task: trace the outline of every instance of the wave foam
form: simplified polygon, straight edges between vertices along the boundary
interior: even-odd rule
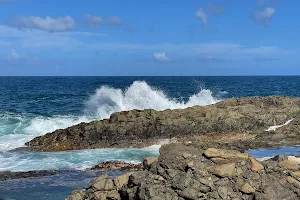
[[[57,129],[66,128],[73,125],[77,124],[81,122],[87,122],[92,120],[85,116],[77,117],[79,116],[55,116],[51,117],[35,116],[27,115],[25,114],[22,116],[11,113],[6,113],[0,117],[0,152],[7,151],[20,147],[23,147],[25,143],[29,141],[35,137],[40,136],[53,131]]]
[[[132,85],[125,90],[118,89],[112,88],[108,86],[103,86],[96,90],[96,93],[90,97],[90,98],[86,103],[85,113],[88,115],[96,116],[101,119],[109,117],[112,113],[122,111],[136,109],[142,110],[145,109],[153,109],[157,110],[174,109],[184,108],[196,105],[206,105],[216,103],[218,100],[213,97],[211,91],[203,89],[198,93],[190,96],[187,102],[180,101],[167,97],[164,92],[148,85],[145,81],[135,81]]]
[[[153,156],[159,155],[158,149],[154,148],[148,149],[145,148],[141,149],[97,149],[76,151],[54,152],[29,152],[25,151],[19,152],[6,152],[0,153],[0,171],[4,171],[8,170],[13,172],[20,171],[43,170],[70,169],[74,169],[83,170],[99,163],[104,162],[110,160],[116,160],[133,163],[140,163],[144,157]]]
[[[144,81],[136,81],[126,89],[124,90],[107,86],[102,86],[98,89],[94,93],[85,104],[84,115],[82,116],[66,116],[68,115],[50,117],[29,115],[30,114],[20,114],[8,113],[0,114],[0,151],[8,151],[23,146],[25,142],[29,141],[35,137],[40,136],[46,133],[51,132],[57,129],[66,128],[73,125],[98,119],[102,119],[109,118],[110,115],[115,112],[137,109],[152,109],[159,110],[184,108],[196,105],[206,105],[216,103],[218,100],[212,96],[212,91],[204,89],[189,97],[187,102],[177,100],[168,97],[163,91],[150,86]]]

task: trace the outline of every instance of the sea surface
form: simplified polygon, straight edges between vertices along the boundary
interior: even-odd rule
[[[54,169],[67,170],[83,170],[103,161],[112,160],[120,160],[130,162],[140,162],[145,156],[158,155],[158,146],[141,149],[104,149],[47,153],[42,153],[14,150],[19,147],[23,147],[24,143],[40,135],[83,122],[87,122],[97,119],[104,119],[109,117],[112,113],[125,110],[150,108],[158,110],[182,108],[197,105],[208,105],[233,97],[267,96],[272,95],[300,97],[300,76],[242,77],[236,76],[232,77],[0,77],[0,171],[22,171]],[[82,171],[82,173],[61,173],[59,178],[40,178],[25,180],[13,180],[0,182],[0,198],[17,199],[35,199],[34,195],[44,194],[43,199],[63,199],[73,188],[85,186],[78,180],[90,180],[93,176]],[[262,157],[280,153],[285,153],[291,155],[299,155],[299,147],[267,150],[248,151],[256,157]],[[29,196],[20,198],[20,195],[26,190],[31,191]],[[53,187],[53,185],[59,185],[56,180],[63,182],[67,185],[63,187]],[[78,181],[82,184],[73,184],[74,180]]]

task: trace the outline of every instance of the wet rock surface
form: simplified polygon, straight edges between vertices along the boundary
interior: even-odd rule
[[[6,171],[0,172],[0,181],[3,181],[13,179],[29,178],[33,178],[40,177],[49,176],[57,174],[60,171],[52,170],[35,170],[37,171],[20,172],[14,172]]]
[[[138,110],[126,111],[112,114],[109,119],[87,123],[83,123],[68,128],[55,131],[34,139],[26,144],[31,150],[38,151],[55,151],[96,148],[112,148],[143,147],[158,143],[161,140],[175,139],[180,142],[192,141],[198,145],[205,149],[211,147],[241,150],[263,147],[267,147],[298,144],[300,140],[300,98],[280,97],[251,97],[249,98],[232,98],[212,105],[204,106],[196,106],[184,109],[158,111],[152,110]],[[283,124],[292,119],[292,123],[272,131],[265,131],[271,126]],[[218,158],[219,161],[224,158]]]
[[[103,162],[96,165],[91,168],[91,170],[95,170],[104,172],[109,171],[123,171],[136,170],[140,169],[141,165],[141,164],[128,163],[121,161],[106,161],[108,162]]]
[[[249,155],[236,151],[232,151],[223,149],[208,149],[204,150],[188,145],[178,143],[174,144],[163,145],[160,150],[160,156],[152,162],[147,164],[140,171],[132,172],[123,175],[112,179],[105,175],[98,177],[84,190],[76,190],[65,199],[68,200],[99,200],[112,199],[117,200],[144,199],[163,200],[161,199],[180,200],[215,199],[232,199],[236,200],[241,199],[246,200],[250,199],[267,200],[293,200],[300,199],[300,170],[294,166],[299,166],[299,163],[292,162],[286,157],[271,159],[260,162],[256,160]],[[213,161],[213,158],[221,158],[228,161],[220,163]],[[284,165],[279,163],[286,161]]]

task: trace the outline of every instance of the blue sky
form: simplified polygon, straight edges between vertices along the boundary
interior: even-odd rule
[[[299,55],[300,28],[299,23],[300,15],[298,11],[300,2],[296,0],[247,0],[243,1],[235,0],[226,0],[222,1],[212,0],[153,0],[149,1],[133,0],[129,1],[119,0],[42,0],[0,0],[0,75],[132,75],[264,75],[300,75]]]

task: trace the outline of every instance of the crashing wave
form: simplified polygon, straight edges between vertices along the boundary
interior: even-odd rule
[[[107,86],[101,86],[89,99],[85,104],[84,115],[82,116],[66,116],[68,115],[50,117],[40,116],[35,116],[27,114],[19,115],[21,114],[5,113],[0,116],[0,151],[8,151],[23,146],[25,142],[29,141],[35,137],[51,132],[57,129],[66,128],[73,125],[98,119],[102,119],[109,118],[110,115],[115,112],[137,109],[152,109],[159,110],[184,108],[197,105],[206,105],[213,104],[219,101],[219,100],[213,97],[211,91],[207,89],[200,90],[197,94],[190,96],[186,102],[170,98],[161,90],[155,88],[150,86],[144,81],[136,81],[126,89],[124,90]]]
[[[142,81],[135,81],[132,85],[125,90],[117,89],[107,86],[103,86],[96,90],[95,94],[90,97],[90,98],[86,103],[85,113],[88,115],[96,116],[101,119],[109,117],[112,113],[122,111],[136,109],[141,109],[139,110],[148,109],[162,110],[169,109],[174,109],[185,108],[196,105],[207,105],[215,103],[219,101],[213,97],[211,91],[206,89],[201,90],[200,92],[189,97],[187,102],[180,101],[167,97],[163,91],[149,86],[146,82]]]

